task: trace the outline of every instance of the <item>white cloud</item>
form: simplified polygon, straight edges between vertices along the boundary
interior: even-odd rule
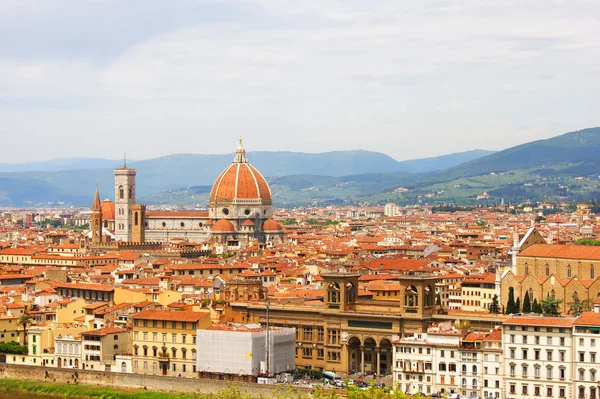
[[[231,152],[239,135],[245,136],[248,149],[317,151],[358,148],[382,151],[400,160],[474,148],[496,149],[597,124],[598,107],[595,101],[600,85],[597,61],[600,53],[597,3],[499,2],[461,2],[461,7],[446,1],[409,2],[387,1],[307,1],[257,0],[198,3],[180,0],[170,12],[171,22],[154,31],[133,16],[144,9],[134,1],[125,2],[122,12],[131,17],[126,24],[116,11],[102,7],[103,23],[114,21],[112,26],[101,25],[90,13],[104,3],[90,0],[79,4],[74,15],[88,17],[85,38],[93,43],[72,43],[67,52],[63,43],[49,42],[44,53],[26,53],[37,46],[25,41],[21,53],[0,60],[0,115],[9,145],[20,146],[33,140],[46,140],[42,148],[14,154],[12,160],[78,155],[115,157],[125,151],[137,159],[177,152]],[[122,43],[101,41],[101,31],[112,27],[124,37]],[[0,11],[28,21],[33,18],[25,9],[9,9],[0,1]],[[48,9],[43,24],[54,24],[59,14]],[[211,20],[195,24],[190,23],[191,18],[210,13]],[[160,13],[160,7],[153,8],[147,21],[154,21]],[[86,146],[84,138],[102,137],[94,146]],[[78,31],[56,33],[57,37],[77,37]],[[96,45],[104,51],[104,59],[95,58]],[[145,141],[140,153],[135,139]]]

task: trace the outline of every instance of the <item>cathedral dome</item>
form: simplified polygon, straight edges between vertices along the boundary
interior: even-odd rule
[[[281,231],[283,230],[282,225],[278,222],[272,219],[268,219],[264,222],[263,227],[263,231],[267,232],[272,231]]]
[[[236,151],[236,156],[232,164],[223,171],[216,180],[212,188],[210,195],[210,203],[215,204],[222,201],[245,200],[260,200],[264,202],[270,203],[272,199],[271,192],[267,182],[260,172],[250,164],[248,162],[245,155],[245,150],[241,143],[241,138],[240,143]]]
[[[231,222],[227,220],[223,219],[219,219],[213,226],[211,230],[214,232],[225,232],[223,233],[231,232],[235,232],[235,228]]]

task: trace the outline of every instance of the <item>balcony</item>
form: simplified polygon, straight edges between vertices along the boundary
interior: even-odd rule
[[[157,354],[157,358],[160,360],[158,361],[169,361],[170,357],[170,354],[166,352],[160,352]]]

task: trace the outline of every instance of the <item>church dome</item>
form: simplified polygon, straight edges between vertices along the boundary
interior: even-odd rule
[[[259,171],[248,162],[245,155],[245,151],[240,138],[240,143],[236,151],[236,156],[232,164],[223,171],[216,180],[212,188],[210,195],[210,203],[213,204],[223,201],[231,201],[240,199],[245,200],[258,200],[270,202],[272,198],[270,189],[266,180]]]
[[[230,232],[235,232],[235,228],[233,224],[229,221],[224,219],[219,219],[213,226],[211,230],[214,232],[221,232],[225,233]]]
[[[272,231],[281,231],[283,230],[282,225],[278,222],[272,219],[267,219],[263,224],[263,231],[267,232]]]

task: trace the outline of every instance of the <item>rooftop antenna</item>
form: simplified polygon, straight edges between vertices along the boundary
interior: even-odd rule
[[[126,160],[126,154],[124,151],[124,167],[127,167]]]

